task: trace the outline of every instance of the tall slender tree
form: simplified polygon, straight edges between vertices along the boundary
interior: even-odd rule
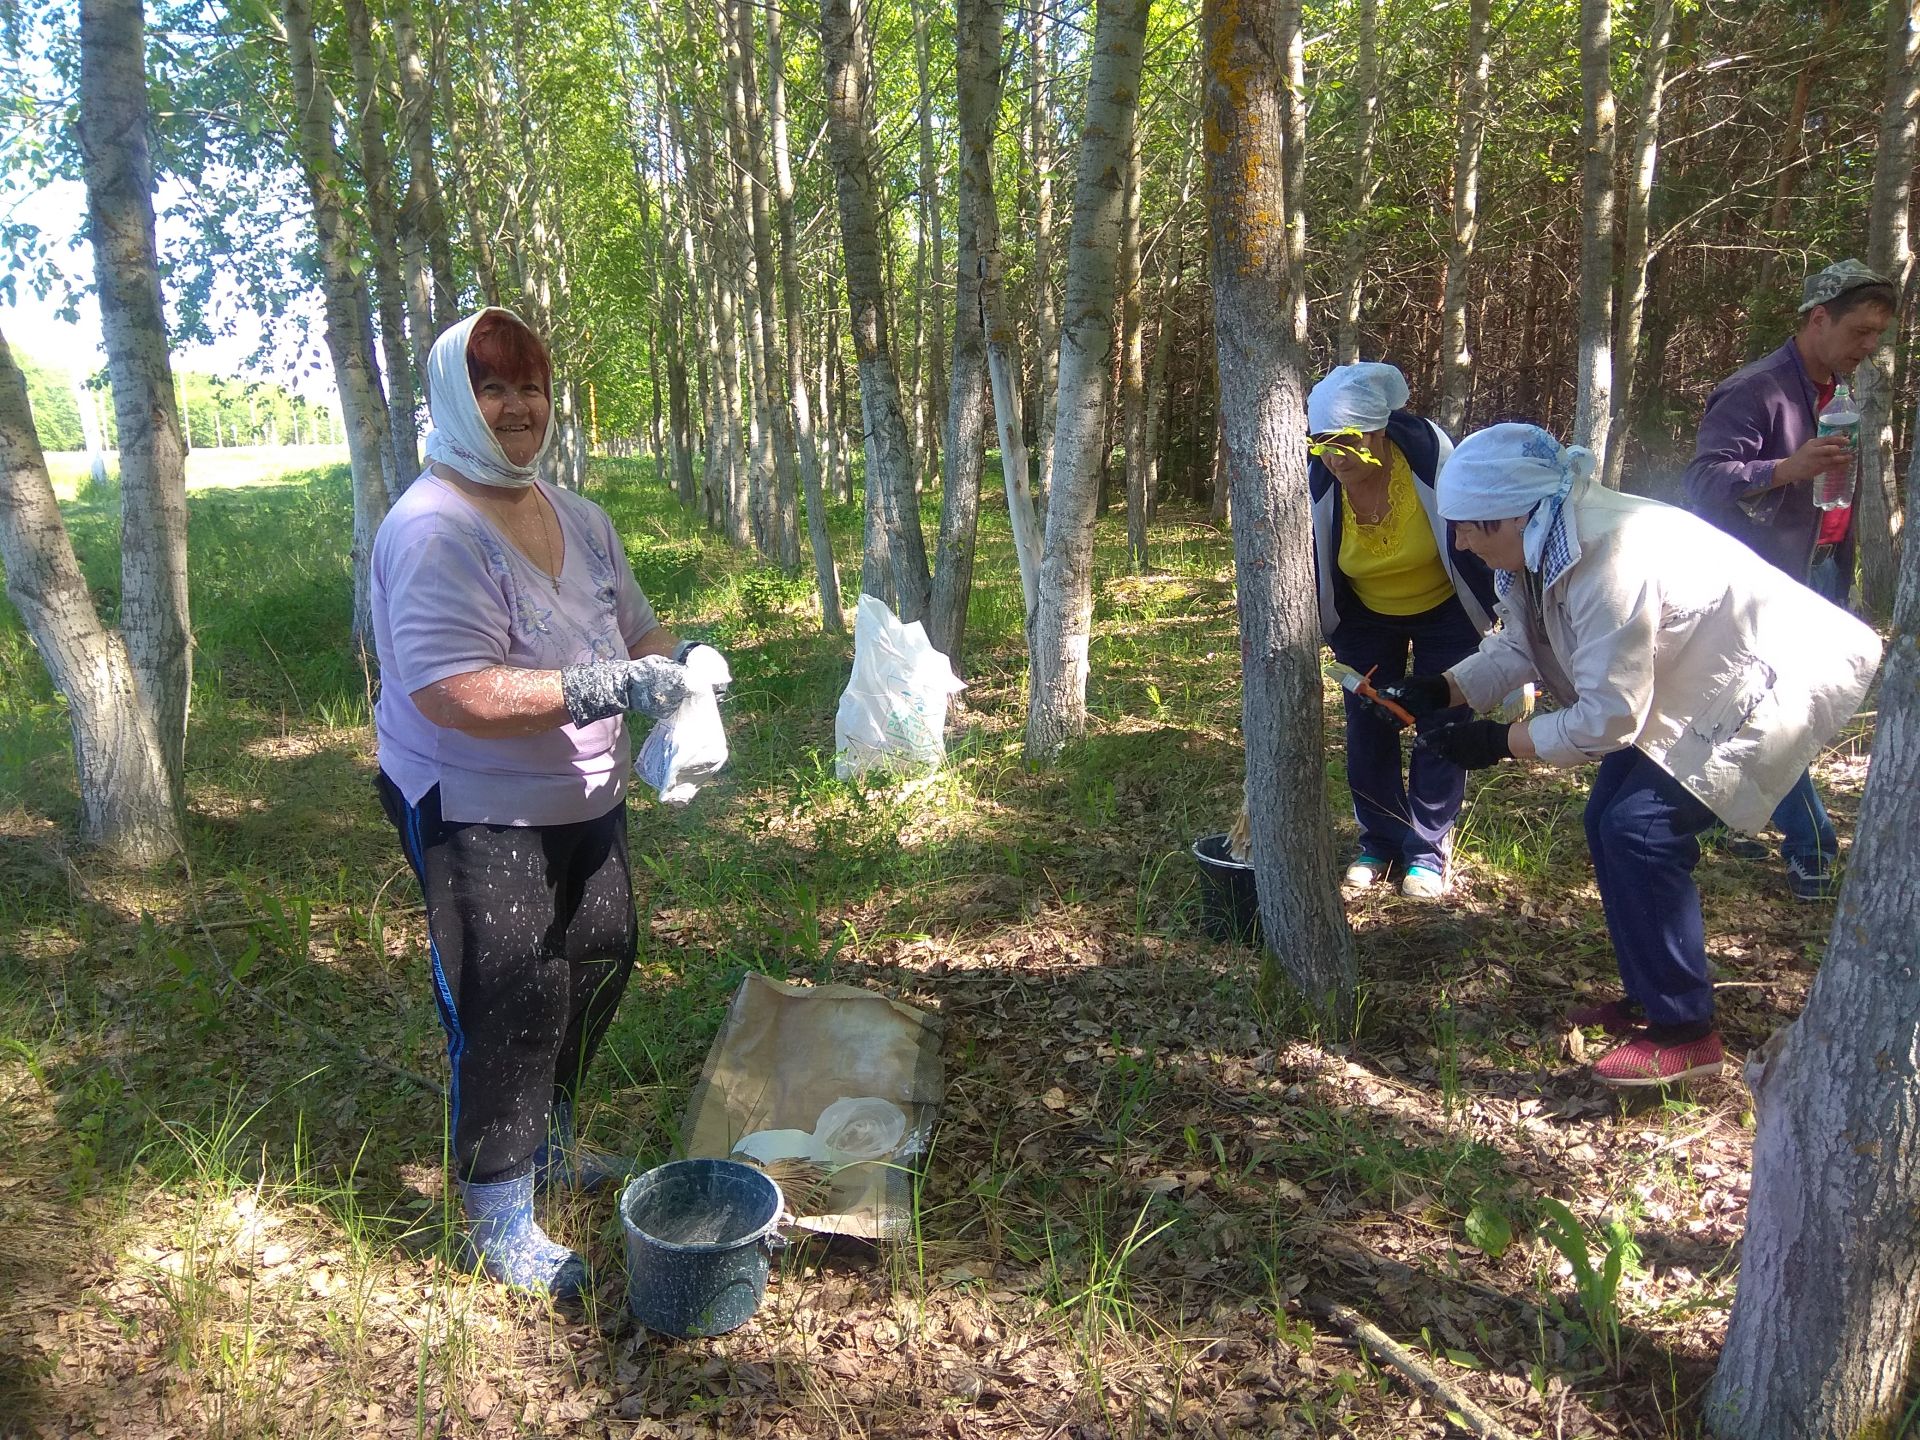
[[[1572,442],[1593,449],[1604,475],[1613,390],[1612,318],[1614,215],[1615,110],[1612,91],[1611,0],[1580,0],[1580,56],[1582,104],[1581,139],[1583,154],[1581,214],[1582,233],[1576,406]]]
[[[1459,434],[1465,420],[1471,380],[1467,309],[1471,268],[1479,230],[1479,182],[1488,106],[1490,0],[1470,0],[1465,57],[1459,103],[1452,209],[1452,238],[1443,282],[1439,422],[1451,434]]]
[[[1113,309],[1124,200],[1124,171],[1135,129],[1149,0],[1099,0],[1074,196],[1074,214],[1063,312],[1052,486],[1048,499],[1039,602],[1030,635],[1030,687],[1025,749],[1030,762],[1049,760],[1085,730],[1091,630],[1093,533],[1109,407],[1109,368],[1115,342]]]
[[[1346,220],[1348,226],[1342,245],[1342,287],[1338,314],[1335,359],[1337,364],[1352,364],[1360,357],[1360,328],[1367,259],[1371,247],[1370,212],[1381,177],[1372,162],[1380,120],[1379,38],[1379,0],[1359,0],[1356,15],[1354,102],[1357,110]]]

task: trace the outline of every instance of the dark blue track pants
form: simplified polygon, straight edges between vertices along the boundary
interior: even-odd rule
[[[434,995],[447,1036],[453,1149],[457,1179],[481,1184],[510,1179],[529,1173],[555,1098],[572,1099],[624,992],[634,961],[637,937],[628,858],[625,804],[591,821],[549,826],[503,826],[443,821],[438,786],[411,805],[383,773],[376,786],[425,896]]]
[[[1585,828],[1619,971],[1626,993],[1656,1026],[1688,1025],[1712,1019],[1713,992],[1707,969],[1699,894],[1691,876],[1700,854],[1697,836],[1716,822],[1712,811],[1639,750],[1630,748],[1612,753],[1601,762],[1585,812]]]
[[[1447,835],[1457,816],[1464,796],[1465,772],[1432,752],[1416,749],[1404,757],[1402,735],[1395,725],[1349,694],[1345,697],[1347,774],[1363,852],[1381,859],[1444,869]],[[1344,619],[1329,642],[1336,659],[1365,675],[1371,670],[1376,687],[1405,677],[1411,652],[1413,674],[1438,674],[1477,649],[1480,637],[1457,600],[1451,599],[1434,609],[1415,616],[1392,617],[1369,614]],[[1418,728],[1423,733],[1470,716],[1465,707],[1455,707],[1422,719]]]

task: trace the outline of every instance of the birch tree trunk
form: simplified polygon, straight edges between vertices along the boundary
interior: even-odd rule
[[[79,139],[87,198],[88,222],[118,437],[121,485],[121,633],[138,694],[157,736],[174,811],[184,812],[184,747],[192,678],[192,640],[188,603],[185,441],[177,411],[154,233],[152,169],[147,144],[151,123],[145,65],[145,27],[142,0],[87,0],[81,7],[81,97]]]
[[[1142,151],[1137,130],[1127,165],[1124,195],[1120,268],[1121,310],[1120,371],[1122,442],[1125,448],[1125,472],[1128,563],[1131,570],[1138,574],[1147,570],[1147,467],[1145,450],[1146,388],[1143,328],[1144,324],[1143,269],[1141,226]]]
[[[1882,107],[1868,235],[1868,265],[1892,281],[1899,296],[1908,297],[1914,261],[1909,224],[1920,94],[1920,9],[1909,0],[1891,0],[1887,7],[1887,42]],[[1893,417],[1896,338],[1901,334],[1901,317],[1896,315],[1877,354],[1861,367],[1857,378],[1863,403],[1861,475],[1855,518],[1862,606],[1873,615],[1886,615],[1895,597],[1903,521],[1897,484]]]
[[[362,284],[355,272],[356,251],[332,128],[334,97],[315,61],[313,20],[309,0],[282,0],[296,113],[295,145],[308,183],[318,244],[324,297],[326,338],[342,403],[354,494],[352,568],[354,584],[353,633],[357,645],[370,644],[370,562],[373,537],[387,510],[389,489],[383,459],[384,407],[373,365],[371,343],[361,324]]]
[[[1323,762],[1324,729],[1305,445],[1304,120],[1300,109],[1302,54],[1299,0],[1247,4],[1205,0],[1202,17],[1213,294],[1223,423],[1236,518],[1234,542],[1240,612],[1247,801],[1262,923],[1268,947],[1260,982],[1266,994],[1292,987],[1324,1022],[1341,1029],[1351,1021],[1356,975],[1351,937],[1338,899]]]
[[[1357,17],[1355,88],[1359,112],[1354,145],[1347,232],[1342,249],[1342,290],[1338,318],[1335,363],[1341,365],[1357,362],[1360,354],[1360,322],[1367,260],[1371,247],[1368,216],[1380,180],[1372,164],[1380,112],[1378,49],[1378,0],[1358,0]],[[1482,70],[1479,78],[1484,91],[1485,74]]]
[[[769,122],[773,152],[787,389],[790,394],[811,551],[824,631],[833,634],[844,633],[845,623],[837,569],[825,515],[826,501],[801,341],[802,296],[795,217],[796,190],[792,170],[788,129],[782,20],[778,4],[766,7]]]
[[[386,410],[391,466],[396,488],[403,488],[420,470],[417,425],[417,391],[413,354],[409,349],[406,323],[407,303],[397,211],[395,207],[393,165],[386,134],[380,67],[374,51],[370,18],[365,0],[343,0],[342,11],[359,112],[357,123],[365,213],[372,241],[373,290],[386,378]]]
[[[1056,141],[1053,118],[1054,68],[1052,33],[1055,22],[1050,6],[1036,4],[1032,11],[1031,63],[1028,98],[1029,148],[1035,176],[1033,267],[1037,325],[1035,367],[1038,472],[1034,499],[1043,514],[1051,488],[1058,397],[1057,392],[1059,322],[1052,281],[1054,210],[1053,170]]]
[[[1601,478],[1608,488],[1619,489],[1627,437],[1636,407],[1638,359],[1648,288],[1649,214],[1659,155],[1659,140],[1668,51],[1674,18],[1675,0],[1654,0],[1642,56],[1642,85],[1635,113],[1624,227],[1624,249],[1619,288],[1615,349],[1618,389]]]
[[[1612,324],[1615,115],[1611,81],[1611,0],[1581,0],[1582,147],[1584,156],[1581,198],[1582,237],[1576,402],[1572,442],[1593,450],[1600,469],[1605,473],[1613,385]]]
[[[117,863],[145,868],[184,852],[176,770],[170,769],[154,714],[139,686],[123,640],[101,623],[60,513],[31,417],[25,382],[0,334],[0,568],[4,568],[8,597],[17,609],[57,691],[66,699],[82,808],[82,835]]]
[[[916,55],[921,93],[919,112],[919,182],[922,228],[928,262],[916,275],[916,285],[922,289],[916,304],[926,315],[925,364],[918,396],[918,408],[924,419],[918,447],[924,474],[943,469],[942,436],[950,411],[947,376],[943,368],[946,352],[944,313],[939,294],[944,262],[943,212],[939,155],[934,140],[932,90],[929,80],[931,0],[917,0],[913,7]],[[959,657],[948,657],[957,665]]]
[[[1920,848],[1920,590],[1920,547],[1907,546],[1881,690],[1872,761],[1844,887],[1824,960],[1801,1017],[1749,1058],[1756,1121],[1751,1192],[1735,1305],[1708,1401],[1708,1426],[1726,1440],[1779,1440],[1895,1434],[1920,1321],[1920,1196],[1920,978],[1913,939],[1920,930],[1920,888],[1912,883],[1913,858]]]
[[[999,68],[1004,22],[1003,0],[955,0],[955,28],[959,142],[956,295],[950,389],[947,406],[941,519],[928,624],[929,640],[960,670],[974,565],[980,486],[984,467],[986,407],[988,384],[984,292],[985,269],[999,249],[992,169],[992,143],[1001,100]]]
[[[1030,631],[1030,692],[1025,751],[1030,762],[1052,761],[1067,742],[1084,734],[1092,609],[1093,534],[1109,400],[1109,371],[1114,351],[1115,279],[1123,218],[1125,165],[1133,145],[1149,0],[1099,0],[1074,196],[1074,211],[1063,313],[1052,487],[1048,500],[1038,607]]]
[[[885,289],[868,118],[870,68],[858,0],[823,0],[821,46],[828,100],[828,129],[840,218],[847,294],[866,427],[867,485],[878,504],[900,619],[907,624],[924,618],[928,610],[930,578],[918,507],[910,444],[884,311]]]
[[[394,0],[387,9],[395,50],[400,90],[399,124],[408,160],[408,181],[400,203],[399,219],[406,255],[409,313],[418,375],[424,377],[432,340],[454,320],[457,301],[444,199],[434,159],[434,101],[439,75],[446,67],[445,21],[436,17],[430,38],[431,73],[420,53],[410,0]]]
[[[1471,353],[1467,338],[1467,305],[1471,267],[1478,234],[1478,185],[1488,106],[1490,0],[1470,0],[1463,86],[1461,91],[1452,206],[1452,239],[1444,276],[1441,326],[1439,424],[1451,435],[1459,436],[1465,421],[1471,382]]]

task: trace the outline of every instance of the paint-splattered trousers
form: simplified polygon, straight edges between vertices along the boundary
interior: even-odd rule
[[[617,1007],[634,963],[636,940],[624,802],[592,821],[547,826],[504,826],[443,821],[437,786],[412,806],[383,773],[376,786],[424,894],[429,931],[431,982],[447,1040],[450,1069],[450,1124],[457,1179],[488,1184],[529,1173],[555,1098],[572,1099]]]

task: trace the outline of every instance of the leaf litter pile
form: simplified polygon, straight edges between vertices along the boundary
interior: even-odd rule
[[[740,676],[781,666],[814,684],[804,703],[739,687],[734,779],[679,816],[635,804],[635,884],[645,925],[641,962],[584,1108],[593,1139],[652,1163],[670,1155],[675,1121],[730,991],[744,969],[870,985],[942,1016],[948,1090],[910,1241],[879,1248],[811,1239],[783,1253],[756,1319],[719,1340],[667,1341],[626,1321],[619,1231],[608,1194],[549,1211],[549,1229],[590,1253],[600,1281],[585,1315],[560,1314],[471,1278],[451,1261],[438,1102],[401,1075],[441,1075],[440,1037],[422,984],[423,919],[364,785],[372,761],[364,732],[318,730],[305,738],[338,761],[317,802],[350,817],[332,829],[269,813],[233,820],[363,878],[341,898],[275,917],[244,873],[194,881],[190,896],[88,882],[74,866],[24,859],[59,847],[17,807],[5,813],[7,863],[65,924],[28,927],[1,977],[20,1033],[0,1069],[0,1434],[542,1436],[1420,1436],[1491,1425],[1521,1436],[1692,1435],[1730,1303],[1748,1185],[1751,1121],[1736,1061],[1723,1080],[1621,1102],[1584,1077],[1593,1046],[1559,1021],[1567,1003],[1616,983],[1579,826],[1584,777],[1510,765],[1472,783],[1455,887],[1443,903],[1351,896],[1363,986],[1358,1037],[1327,1045],[1255,1006],[1258,953],[1203,937],[1188,844],[1239,808],[1232,646],[1154,655],[1127,642],[1154,629],[1152,586],[1133,578],[1104,586],[1102,695],[1091,737],[1056,770],[1031,774],[1017,759],[1025,677],[1003,654],[979,662],[942,776],[862,788],[820,779],[841,655],[797,635],[804,617],[730,634]],[[1790,902],[1774,865],[1709,852],[1699,868],[1730,1056],[1741,1057],[1801,1007],[1832,912]],[[1219,574],[1163,579],[1162,596],[1229,637],[1231,593]],[[1819,768],[1845,836],[1865,777],[1866,739],[1855,734]],[[1396,1345],[1413,1370],[1354,1340],[1356,1323]]]

